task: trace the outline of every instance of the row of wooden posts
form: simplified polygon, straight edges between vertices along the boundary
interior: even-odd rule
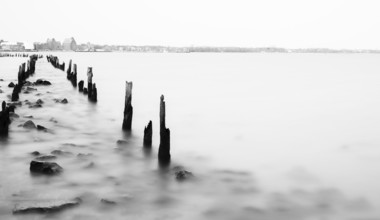
[[[171,159],[170,150],[170,131],[166,126],[166,109],[164,97],[162,94],[160,100],[160,110],[159,114],[160,118],[160,142],[158,154],[158,159],[161,164],[169,164]],[[132,91],[133,83],[126,81],[126,87],[124,111],[124,116],[122,126],[122,130],[129,132],[132,128],[133,109],[132,102]],[[92,71],[92,67],[88,67],[87,73],[88,81],[88,89],[84,88],[84,81],[82,80],[78,83],[79,91],[85,94],[87,93],[90,100],[97,102],[97,92],[96,85],[92,83],[92,79],[93,75]],[[28,62],[28,68],[25,72],[25,64],[21,65],[19,69],[19,85],[22,85],[25,80],[30,74],[34,73],[35,67],[35,63],[38,57],[32,55],[31,58]],[[10,122],[9,117],[9,108],[7,108],[5,102],[3,102],[2,109],[0,116],[0,134],[4,133],[8,134],[8,126]],[[152,138],[153,130],[152,121],[149,121],[148,125],[144,129],[144,135],[143,142],[144,148],[150,149],[152,146]],[[67,79],[70,80],[74,87],[77,87],[77,67],[75,63],[72,70],[72,62],[71,59],[67,71]],[[54,67],[64,71],[65,67],[65,63],[60,64],[58,57],[50,55],[47,59]],[[12,95],[12,101],[14,101],[13,94]],[[21,91],[21,87],[17,91]],[[18,100],[18,95],[16,101]]]
[[[160,110],[159,114],[160,118],[160,142],[158,156],[159,162],[164,165],[170,163],[171,158],[170,151],[170,129],[166,128],[166,108],[163,94],[160,98]],[[125,131],[131,131],[132,129],[133,108],[132,105],[132,89],[133,83],[126,81],[126,91],[125,98],[124,115],[122,129]],[[153,135],[152,121],[150,120],[148,124],[144,129],[143,146],[149,149],[152,147],[152,133]]]
[[[18,83],[14,86],[11,98],[11,102],[15,102],[19,100],[19,95],[23,86],[26,81],[27,78],[35,73],[35,66],[36,62],[40,56],[36,55],[31,55],[28,60],[27,63],[23,63],[19,66],[18,77]],[[9,108],[4,100],[2,103],[2,108],[0,114],[0,136],[5,137],[3,136],[8,136],[9,131],[10,117],[9,118],[10,112],[14,112],[15,106],[10,104]]]
[[[77,83],[77,65],[75,64],[72,65],[72,60],[70,60],[69,65],[66,72],[67,74],[67,78],[72,84],[75,88],[78,87],[79,92],[83,92],[83,94],[88,95],[89,100],[92,102],[97,102],[97,91],[96,84],[92,82],[93,75],[92,71],[92,67],[88,67],[87,72],[87,88],[84,87],[84,81],[82,80]],[[59,58],[55,56],[51,55],[47,56],[47,61],[51,63],[54,67],[63,71],[65,71],[65,63],[60,64],[59,62]]]
[[[36,62],[38,59],[38,55],[31,55],[28,60],[26,66],[26,63],[22,63],[19,67],[18,78],[18,82],[14,87],[12,94],[11,100],[12,102],[20,100],[19,99],[19,94],[21,91],[22,87],[25,82],[27,78],[35,73],[35,66]]]
[[[163,94],[160,98],[160,142],[158,156],[159,161],[163,164],[169,163],[171,158],[170,151],[170,130],[166,127],[165,118],[166,114],[164,97]],[[71,81],[72,85],[75,87],[79,86],[79,91],[85,94],[87,93],[90,101],[97,102],[97,91],[96,84],[92,82],[93,73],[92,72],[92,67],[88,67],[87,72],[87,90],[84,86],[84,81],[82,80],[77,84],[77,65],[75,64],[72,65],[72,60],[70,60],[67,70],[67,79]],[[131,131],[132,129],[133,108],[132,105],[132,91],[133,83],[127,81],[126,84],[125,102],[124,109],[124,116],[122,126],[123,131]],[[144,129],[144,135],[143,142],[144,148],[151,148],[152,144],[152,121],[149,121],[148,125]],[[60,64],[58,57],[50,55],[47,59],[54,67],[64,71],[65,63]]]

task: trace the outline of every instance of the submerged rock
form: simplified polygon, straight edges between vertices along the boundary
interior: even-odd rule
[[[29,81],[25,81],[23,85],[26,86],[31,86],[34,84]],[[36,88],[35,90],[37,90]]]
[[[194,177],[192,173],[193,172],[185,171],[187,170],[183,170],[175,172],[176,179],[181,181],[186,179]]]
[[[193,173],[184,169],[184,167],[178,166],[176,167],[173,168],[173,169],[175,172],[175,176],[178,181],[183,181],[187,179],[193,178],[194,177]]]
[[[56,163],[54,162],[44,162],[36,161],[32,160],[30,164],[30,171],[32,172],[44,174],[51,175],[57,174],[62,172],[63,170],[63,168]]]
[[[52,155],[45,155],[37,157],[34,159],[40,161],[55,160],[57,157],[56,156]]]
[[[35,103],[37,104],[33,104],[28,107],[30,108],[41,108],[42,106],[43,105],[39,104]]]
[[[43,104],[44,102],[40,99],[39,98],[36,102],[36,104]]]
[[[116,202],[108,199],[101,199],[100,202],[107,205],[116,205]]]
[[[52,99],[57,103],[67,104],[68,102],[69,101],[65,98],[63,99]]]
[[[15,114],[17,113],[11,112],[10,111],[9,116],[15,118],[19,118],[19,115]]]
[[[90,168],[94,168],[95,167],[95,163],[93,162],[88,163],[86,166],[83,167],[87,169]]]
[[[33,121],[30,120],[28,121],[23,124],[23,128],[30,129],[36,129],[36,126]]]
[[[73,154],[73,153],[66,151],[58,150],[54,150],[50,153],[54,155],[67,156],[72,156]]]
[[[123,140],[118,140],[117,143],[119,145],[126,145],[129,143],[127,141]]]
[[[43,202],[35,201],[27,202],[19,204],[16,204],[15,208],[12,210],[13,214],[17,214],[38,213],[45,213],[58,212],[63,210],[67,208],[74,207],[80,204],[81,203],[81,199],[77,198],[76,199],[70,200],[61,200],[41,201]]]
[[[49,121],[56,123],[58,123],[58,121],[54,118],[50,118]]]
[[[16,102],[11,102],[7,103],[7,106],[21,106],[22,104],[22,102],[20,101],[14,101]]]
[[[25,115],[24,118],[33,118],[33,116],[31,115]]]
[[[28,92],[33,91],[37,91],[37,89],[36,88],[28,87],[30,86],[26,87],[26,91],[30,91]]]
[[[91,153],[83,154],[85,153],[78,153],[77,156],[79,158],[87,158],[93,156],[93,154]]]
[[[0,88],[0,93],[4,93],[3,92]]]

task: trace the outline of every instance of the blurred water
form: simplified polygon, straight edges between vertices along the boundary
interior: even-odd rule
[[[78,80],[85,80],[87,67],[93,67],[94,78],[98,91],[98,104],[92,104],[66,80],[66,73],[55,69],[44,59],[38,61],[35,75],[30,81],[43,78],[52,82],[51,87],[36,87],[38,91],[20,95],[20,100],[35,101],[40,98],[45,102],[41,109],[30,109],[25,105],[15,110],[21,117],[13,121],[9,138],[0,142],[0,219],[40,219],[41,215],[12,215],[12,208],[19,202],[81,197],[84,202],[78,207],[44,217],[62,219],[237,219],[380,219],[380,135],[380,74],[379,55],[373,54],[207,54],[91,53],[54,53],[67,65],[70,58],[78,65]],[[180,165],[193,172],[196,178],[186,182],[177,182],[171,170],[160,170],[156,159],[159,142],[159,96],[165,94],[167,114],[167,126],[171,129],[172,167]],[[36,150],[46,154],[57,149],[73,152],[72,156],[60,157],[56,160],[65,170],[63,174],[55,177],[30,176],[29,163],[34,157],[29,153]],[[26,58],[0,58],[0,90],[0,100],[6,100],[12,90],[6,86],[17,79],[18,66]],[[126,80],[133,81],[133,132],[125,135],[121,130]],[[153,120],[153,151],[149,154],[142,150],[143,129],[149,120]],[[28,120],[23,115],[33,115],[33,121],[50,129],[51,133],[27,131],[18,125]],[[68,105],[54,103],[53,98],[68,98]],[[101,203],[101,198],[117,201],[115,206]],[[128,140],[128,145],[119,146],[115,143],[120,139]],[[78,158],[77,153],[91,154]]]

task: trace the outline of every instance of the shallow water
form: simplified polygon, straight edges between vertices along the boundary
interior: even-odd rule
[[[31,109],[24,105],[15,111],[21,117],[12,121],[9,139],[0,143],[0,219],[40,219],[42,215],[12,215],[13,206],[26,201],[42,201],[80,197],[83,201],[80,206],[42,217],[62,219],[136,219],[380,219],[380,136],[380,74],[379,55],[373,54],[211,54],[83,53],[54,53],[67,65],[70,58],[78,65],[78,80],[85,80],[87,67],[92,66],[98,93],[98,104],[92,104],[66,80],[66,73],[53,68],[44,58],[37,62],[35,75],[29,81],[43,78],[53,83],[50,87],[39,86],[35,92],[20,95],[20,101],[43,99],[43,108]],[[64,168],[64,173],[55,177],[31,176],[28,165],[34,157],[29,153],[36,150],[46,154],[57,149],[73,152],[71,156],[59,156],[56,161]],[[156,157],[159,143],[159,96],[165,94],[167,114],[166,123],[171,130],[172,165],[167,170],[159,168]],[[27,58],[0,58],[0,90],[0,100],[5,100],[12,90],[6,86],[17,79],[18,65]],[[121,131],[126,80],[133,81],[133,132],[127,135]],[[153,150],[149,153],[142,149],[143,130],[149,120],[153,120]],[[182,182],[175,181],[172,168],[179,165],[194,173],[194,180]],[[28,120],[23,115],[32,115],[35,123],[49,128],[51,132],[27,131],[18,125]],[[68,98],[68,105],[54,103],[53,98]],[[100,203],[101,198],[116,201],[116,205]],[[128,140],[128,145],[118,146],[115,142],[121,139]],[[90,155],[78,158],[79,153]]]

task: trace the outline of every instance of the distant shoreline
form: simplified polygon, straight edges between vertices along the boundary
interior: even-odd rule
[[[76,50],[78,51],[56,50],[20,50],[14,51],[4,50],[0,50],[0,53],[8,53],[43,52],[71,52],[94,53],[107,53],[111,52],[128,53],[337,53],[342,54],[373,53],[375,54],[380,53],[380,50],[362,49],[355,50],[351,49],[339,49],[317,48],[293,49],[279,48],[273,47],[253,48],[231,47],[175,47],[153,46],[111,46],[107,49],[97,49],[90,51]]]

